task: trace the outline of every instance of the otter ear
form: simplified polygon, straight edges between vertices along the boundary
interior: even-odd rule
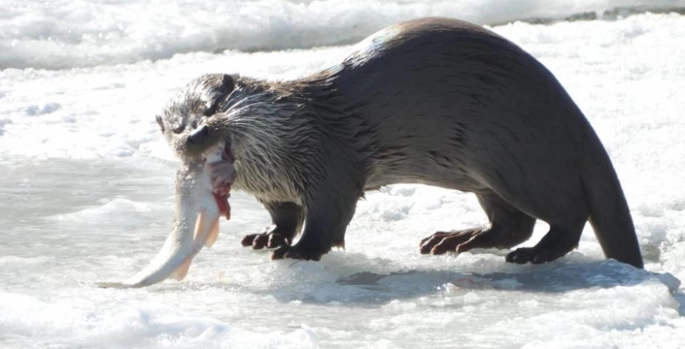
[[[221,104],[226,98],[235,88],[235,83],[233,77],[227,74],[214,74],[210,75],[206,75],[203,83],[202,84],[202,89],[206,95],[206,109],[203,114],[206,116],[211,116],[215,114],[219,108]]]

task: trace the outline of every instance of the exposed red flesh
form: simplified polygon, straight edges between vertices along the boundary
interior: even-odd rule
[[[227,220],[230,220],[231,213],[230,206],[228,199],[230,195],[231,184],[228,184],[228,188],[221,188],[225,189],[226,195],[218,194],[214,193],[214,197],[219,209],[219,212],[224,215]],[[223,160],[229,161],[232,165],[233,160],[228,147],[226,147],[222,156]]]
[[[214,197],[219,209],[219,212],[226,217],[227,220],[230,220],[230,206],[228,202],[228,198],[229,197],[216,194],[214,194]]]

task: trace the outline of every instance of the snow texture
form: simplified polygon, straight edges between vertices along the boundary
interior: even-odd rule
[[[685,17],[665,10],[685,8],[684,1],[408,1],[182,1],[3,1],[0,27],[0,227],[0,348],[643,348],[682,348],[685,342],[685,296],[679,280],[685,278],[685,117],[685,44]],[[319,262],[269,261],[269,254],[240,247],[241,235],[256,232],[269,223],[268,215],[253,199],[239,193],[231,197],[232,221],[223,223],[218,243],[197,256],[186,279],[137,290],[99,289],[95,282],[126,279],[145,266],[161,246],[171,226],[174,171],[177,164],[160,135],[154,118],[169,97],[189,80],[206,72],[226,72],[279,80],[300,76],[343,58],[350,46],[291,49],[352,42],[393,21],[424,15],[448,15],[487,24],[537,57],[556,75],[592,123],[609,152],[624,187],[646,261],[645,271],[605,259],[588,224],[577,251],[546,265],[513,265],[503,262],[507,251],[479,250],[459,255],[421,256],[417,242],[435,231],[485,225],[486,220],[473,195],[418,185],[395,185],[370,194],[359,205],[346,237],[346,250],[334,250]],[[597,19],[555,21],[584,13],[600,14]],[[527,246],[535,243],[548,229],[540,222]],[[541,23],[510,21],[531,18],[555,20]],[[288,51],[243,52],[247,50],[291,48]],[[646,6],[661,13],[638,12]]]

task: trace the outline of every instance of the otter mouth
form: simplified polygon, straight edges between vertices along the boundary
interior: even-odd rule
[[[230,206],[228,202],[232,185],[236,178],[236,174],[230,149],[222,142],[204,152],[205,161],[184,163],[177,173],[176,179],[175,214],[173,227],[162,248],[148,266],[124,282],[111,282],[99,283],[99,287],[128,288],[137,288],[152,285],[170,278],[181,280],[186,276],[193,258],[205,247],[211,247],[218,238],[220,216],[230,219]]]

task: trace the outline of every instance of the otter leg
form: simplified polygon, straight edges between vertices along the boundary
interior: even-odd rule
[[[285,258],[305,260],[318,260],[335,246],[344,247],[344,235],[347,227],[353,216],[359,196],[354,189],[348,190],[341,186],[327,186],[336,192],[325,191],[330,195],[320,195],[318,199],[309,200],[305,210],[305,226],[300,239],[297,243],[291,246],[283,246],[275,250],[272,255],[272,259],[280,259]]]
[[[513,263],[523,264],[530,262],[535,264],[549,262],[561,257],[577,247],[584,227],[589,217],[589,206],[584,192],[578,178],[568,176],[568,174],[551,173],[548,178],[556,178],[556,181],[541,181],[519,186],[507,186],[495,182],[499,187],[497,192],[503,196],[506,200],[527,213],[549,224],[550,230],[534,247],[518,248],[507,255],[506,260]],[[523,192],[522,188],[532,188]]]
[[[536,219],[527,215],[506,202],[494,192],[487,192],[476,195],[490,222],[490,227],[474,228],[449,232],[439,232],[421,241],[420,252],[424,254],[442,254],[448,252],[464,252],[474,248],[497,248],[501,249],[513,247],[529,239],[532,234]]]
[[[253,249],[274,248],[290,245],[293,239],[301,230],[304,219],[304,210],[301,206],[291,202],[263,202],[264,206],[270,214],[272,219],[272,224],[265,228],[262,233],[246,235],[241,242],[243,246],[252,246]]]
[[[558,226],[552,225],[548,233],[543,237],[539,243],[532,247],[519,248],[509,253],[506,257],[506,261],[511,263],[524,264],[530,262],[536,264],[544,263],[552,261],[562,257],[577,247],[582,233],[582,228],[573,230]]]

